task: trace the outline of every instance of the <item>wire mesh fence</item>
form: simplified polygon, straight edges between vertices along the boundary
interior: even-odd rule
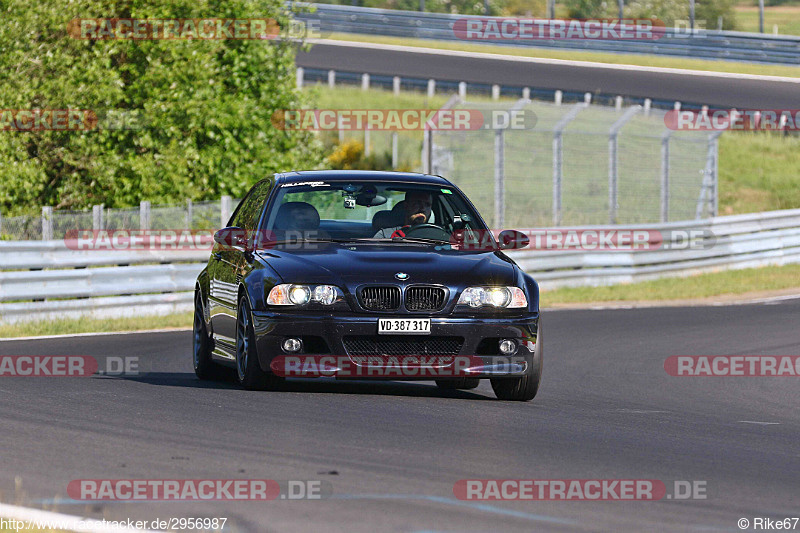
[[[72,231],[95,230],[168,230],[185,229],[196,230],[216,229],[225,224],[239,201],[226,196],[216,201],[193,202],[189,200],[180,205],[152,205],[148,202],[142,202],[139,208],[105,208],[101,205],[96,206],[90,211],[57,210],[47,207],[42,208],[41,216],[28,215],[9,217],[0,216],[0,240],[40,240],[63,239]]]
[[[665,112],[641,107],[618,108],[585,104],[561,105],[521,99],[516,102],[480,103],[457,101],[450,108],[478,110],[488,116],[492,113],[524,113],[535,118],[535,125],[522,128],[485,128],[476,130],[431,132],[423,150],[423,168],[452,179],[470,197],[489,224],[508,227],[647,223],[704,218],[715,215],[717,206],[717,134],[670,130],[665,125]]]

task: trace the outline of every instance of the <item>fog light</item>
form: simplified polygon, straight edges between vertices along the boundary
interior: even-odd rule
[[[511,355],[516,351],[517,347],[515,340],[505,339],[500,342],[499,347],[500,352],[504,355]]]
[[[283,343],[283,347],[284,351],[292,353],[299,352],[302,348],[302,340],[295,338],[287,338]]]

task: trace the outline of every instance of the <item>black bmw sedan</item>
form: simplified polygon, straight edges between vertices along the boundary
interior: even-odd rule
[[[235,368],[240,383],[247,389],[263,390],[278,386],[287,377],[334,377],[338,379],[434,380],[440,388],[469,389],[477,387],[480,379],[489,379],[498,399],[528,401],[535,397],[541,379],[543,355],[537,282],[521,270],[503,250],[527,246],[527,237],[516,231],[491,232],[471,202],[457,187],[442,177],[408,173],[360,171],[310,171],[279,174],[260,181],[244,197],[226,226],[215,234],[212,256],[196,281],[193,364],[199,379],[217,379],[226,366]]]

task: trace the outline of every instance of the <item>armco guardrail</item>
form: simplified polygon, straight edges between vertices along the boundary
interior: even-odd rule
[[[621,251],[546,251],[524,250],[512,254],[516,262],[528,272],[532,273],[542,287],[546,289],[567,286],[594,286],[633,282],[673,276],[686,276],[710,271],[787,264],[800,262],[800,209],[752,214],[716,217],[709,220],[628,226],[624,228],[643,230],[658,230],[675,238],[692,231],[705,232],[713,236],[713,245],[681,250],[663,248],[650,251],[625,252]]]
[[[55,241],[0,241],[0,323],[11,323],[29,320],[72,318],[84,316],[99,318],[190,312],[192,308],[194,282],[210,255],[209,250],[123,250],[115,251],[75,250],[62,240]]]
[[[653,40],[587,40],[569,39],[496,41],[483,39],[479,42],[519,46],[665,55],[692,58],[705,58],[779,64],[800,65],[800,37],[788,36],[773,36],[762,34],[741,32],[697,30],[693,32],[668,28],[661,38]],[[316,21],[321,34],[337,32],[439,40],[460,41],[453,30],[454,22],[470,16],[393,10],[324,4],[311,4],[316,8],[316,12],[298,14],[299,20]]]
[[[0,242],[0,324],[29,320],[87,316],[104,317],[187,312],[191,310],[194,281],[209,256],[209,250],[183,251],[83,251],[71,249],[62,241],[34,241]],[[631,252],[609,251],[563,251],[523,250],[510,253],[519,264],[536,278],[545,289],[561,286],[604,285],[672,276],[685,276],[709,271],[800,262],[800,209],[717,217],[706,220],[627,226],[626,229],[658,230],[674,240],[693,231],[714,235],[712,246],[681,250],[665,249]]]

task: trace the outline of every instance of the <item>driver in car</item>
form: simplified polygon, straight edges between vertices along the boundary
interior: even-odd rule
[[[430,217],[432,205],[432,194],[419,191],[410,191],[406,193],[404,202],[405,212],[404,224],[399,226],[384,228],[378,231],[373,238],[386,238],[405,237],[407,230],[414,226],[426,223]]]

